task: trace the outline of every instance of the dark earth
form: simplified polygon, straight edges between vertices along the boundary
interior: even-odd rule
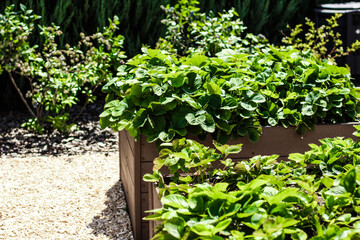
[[[72,132],[67,135],[63,134],[56,130],[47,129],[43,134],[36,134],[21,127],[21,124],[27,121],[30,115],[25,112],[0,112],[0,158],[9,157],[22,157],[48,155],[58,156],[59,155],[80,155],[89,152],[100,152],[104,153],[115,152],[118,150],[117,141],[118,141],[117,134],[110,129],[101,129],[99,122],[99,115],[103,110],[103,103],[97,103],[86,107],[84,112],[79,116],[75,122],[78,126],[78,129]],[[81,107],[72,109],[70,116],[76,116]]]

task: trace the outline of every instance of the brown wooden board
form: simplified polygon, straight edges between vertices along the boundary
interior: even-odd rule
[[[280,126],[276,127],[263,127],[259,141],[254,143],[249,141],[248,137],[244,137],[237,140],[232,140],[227,143],[230,144],[236,144],[243,143],[242,150],[239,154],[228,156],[232,158],[247,158],[259,155],[269,155],[276,154],[280,156],[288,156],[290,153],[303,152],[310,150],[308,144],[312,143],[319,144],[318,139],[326,138],[339,137],[351,138],[355,139],[357,138],[351,134],[355,131],[354,125],[358,125],[360,123],[347,123],[343,124],[325,124],[316,126],[313,131],[310,130],[302,136],[297,134],[294,127],[285,128]],[[211,138],[208,138],[204,141],[202,141],[192,138],[207,146],[213,146]]]
[[[135,168],[134,155],[130,155],[131,151],[129,151],[126,147],[122,146],[120,148],[120,153],[122,165],[122,170],[123,168],[125,172],[126,171],[130,173],[133,173],[135,170]],[[135,183],[135,176],[132,174],[131,175],[127,177],[130,177],[133,183],[134,185]]]
[[[148,240],[150,239],[149,234],[149,222],[142,222],[141,227],[141,233],[142,231],[141,239],[144,240]]]
[[[158,153],[156,149],[155,143],[149,143],[148,144],[147,139],[145,136],[141,136],[140,138],[141,150],[141,161],[144,162],[150,162],[152,163],[155,158],[158,157]]]
[[[141,162],[141,179],[143,179],[144,174],[148,173],[152,173],[153,172],[152,168],[153,170],[153,163],[151,162]],[[147,182],[143,181],[141,181],[141,192],[147,193],[148,191],[148,186]]]

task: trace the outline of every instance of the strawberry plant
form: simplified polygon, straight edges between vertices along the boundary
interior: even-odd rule
[[[246,135],[253,141],[257,141],[261,133],[261,126],[272,126],[281,125],[285,127],[294,126],[299,134],[303,134],[316,124],[349,122],[357,119],[359,112],[359,90],[351,83],[349,71],[345,68],[332,65],[318,60],[297,50],[291,50],[268,47],[251,54],[228,49],[218,53],[216,57],[208,57],[198,54],[182,57],[177,57],[165,51],[149,49],[144,49],[144,54],[135,56],[119,68],[117,77],[108,82],[102,89],[108,94],[104,111],[100,116],[101,127],[110,127],[117,131],[128,130],[131,136],[136,138],[141,134],[147,136],[148,143],[158,140],[170,141],[177,136],[197,135],[201,138],[210,133],[217,142],[225,143],[230,138],[234,139]]]
[[[357,153],[359,146],[348,139],[322,139],[322,146],[312,145],[312,149],[303,155],[299,154],[293,155],[294,161],[279,162],[276,155],[270,156],[259,156],[235,164],[228,158],[228,154],[240,152],[241,147],[215,144],[218,153],[195,142],[183,139],[164,144],[159,158],[155,160],[155,173],[145,175],[144,180],[156,183],[159,188],[162,208],[150,210],[152,214],[144,218],[148,220],[162,222],[157,226],[153,239],[291,239],[360,239],[360,210],[358,206],[360,202],[360,164],[351,160],[338,164],[343,166],[342,171],[330,177],[327,171],[314,172],[311,166],[316,165],[321,166],[322,161],[329,158],[329,154],[344,157],[351,147]],[[169,167],[170,172],[189,170],[183,175],[170,175],[170,180],[166,183],[160,167]],[[199,170],[197,163],[204,166],[198,174],[202,171],[207,177],[199,179],[197,174],[189,174],[192,168]],[[208,162],[212,162],[221,160],[222,166],[216,168],[206,167]],[[307,158],[311,156],[312,161],[300,161],[301,157]]]

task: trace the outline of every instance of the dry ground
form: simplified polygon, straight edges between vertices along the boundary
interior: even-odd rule
[[[13,240],[23,240],[32,239],[36,240],[69,239],[79,240],[96,239],[119,239],[124,240],[133,238],[125,201],[118,172],[118,156],[115,152],[108,155],[102,154],[87,154],[79,156],[42,157],[20,158],[0,158],[0,239]]]

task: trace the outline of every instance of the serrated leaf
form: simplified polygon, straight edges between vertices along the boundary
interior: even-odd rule
[[[165,205],[179,209],[188,208],[188,203],[186,198],[185,197],[178,194],[171,194],[173,195],[168,195],[161,198],[161,202],[164,206]]]
[[[164,227],[168,233],[176,238],[180,239],[182,235],[184,227],[186,223],[185,222],[182,218],[173,218],[166,221],[165,220]]]
[[[257,104],[253,102],[240,102],[240,106],[249,111],[250,111],[250,112],[255,110],[256,108],[257,110]]]
[[[195,116],[195,114],[193,113],[188,113],[185,117],[185,118],[190,125],[200,125],[202,123],[206,120],[206,116],[204,115]]]
[[[206,112],[205,117],[205,121],[200,122],[200,125],[204,131],[211,133],[213,133],[215,131],[216,127],[215,123],[211,115],[207,113]],[[200,115],[203,116],[204,116],[204,115]]]
[[[214,82],[208,82],[207,85],[207,89],[210,95],[211,94],[215,94],[219,95],[221,94],[221,90],[219,86]]]

